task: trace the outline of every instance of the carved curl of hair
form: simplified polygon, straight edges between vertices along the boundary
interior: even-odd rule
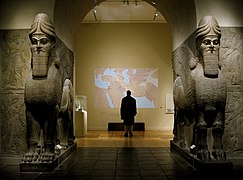
[[[44,33],[50,36],[55,43],[56,40],[55,29],[53,25],[51,20],[47,14],[43,13],[38,13],[40,14],[37,14],[33,23],[31,26],[31,28],[29,34],[29,38],[31,38],[33,34],[34,33],[39,30]],[[41,29],[38,29],[39,28]]]
[[[221,32],[220,27],[215,17],[211,16],[206,16],[202,18],[199,23],[196,33],[196,42],[206,35],[210,33],[211,29],[216,35],[218,35],[219,38],[221,38]]]

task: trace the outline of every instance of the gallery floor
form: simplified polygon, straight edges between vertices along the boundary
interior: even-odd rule
[[[1,179],[53,179],[81,179],[116,180],[122,179],[127,180],[149,179],[153,180],[160,179],[205,179],[205,175],[209,180],[212,175],[201,174],[188,163],[178,154],[170,151],[170,147],[169,142],[173,136],[171,131],[135,131],[133,137],[124,137],[122,131],[88,131],[87,136],[83,137],[77,137],[75,141],[77,144],[77,151],[64,161],[52,172],[20,172],[19,168],[19,164],[13,161],[6,163],[1,162],[0,167]],[[230,179],[243,179],[243,163],[238,163],[234,164],[234,173],[230,175]],[[216,174],[214,179],[218,179],[220,175]]]
[[[170,131],[134,131],[134,136],[131,138],[124,138],[123,133],[122,131],[88,131],[87,135],[84,137],[80,137],[76,138],[76,140],[78,147],[169,147],[169,142],[173,137],[172,132]]]

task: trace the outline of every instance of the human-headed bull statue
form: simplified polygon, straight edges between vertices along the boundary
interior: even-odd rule
[[[219,54],[221,33],[217,20],[212,16],[205,16],[200,20],[196,33],[196,42],[197,56],[195,57],[189,48],[184,45],[180,47],[175,51],[173,59],[174,71],[177,76],[175,80],[174,87],[175,120],[174,129],[175,141],[178,141],[180,146],[184,148],[185,146],[190,147],[192,144],[196,146],[197,150],[197,157],[204,161],[211,161],[211,155],[217,160],[226,160],[226,156],[223,147],[222,139],[224,128],[226,96],[226,87],[223,75],[222,74],[219,58]],[[208,128],[212,128],[213,141],[212,152],[210,153],[207,141],[207,135]],[[192,137],[188,137],[186,142],[185,137],[184,126],[193,125],[194,129],[192,134],[188,135]]]
[[[71,80],[67,80],[67,74],[63,65],[62,59],[60,59],[56,53],[55,46],[57,38],[56,39],[55,30],[49,16],[43,13],[37,14],[29,32],[29,36],[31,43],[31,69],[26,81],[25,92],[26,117],[27,121],[27,139],[28,151],[24,156],[23,162],[33,162],[37,161],[44,162],[52,162],[55,158],[55,147],[57,143],[57,127],[58,127],[59,137],[62,137],[59,141],[63,140],[62,130],[63,126],[56,126],[59,118],[59,124],[61,125],[65,118],[63,115],[67,115],[64,111],[68,111],[68,121],[72,121],[70,114],[72,111],[72,94],[67,92],[72,92]],[[66,104],[63,102],[69,102],[67,108],[62,107]]]

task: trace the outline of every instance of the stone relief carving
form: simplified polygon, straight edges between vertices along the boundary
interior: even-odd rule
[[[14,155],[23,154],[26,150],[26,144],[22,142],[26,142],[26,128],[24,108],[24,90],[26,74],[30,67],[30,59],[28,34],[28,30],[2,30],[0,33],[0,91],[1,95],[0,100],[0,119],[1,145],[1,153],[3,156],[8,155]]]
[[[55,30],[49,17],[45,13],[41,13],[36,16],[30,31],[29,36],[31,43],[31,70],[27,78],[25,88],[25,100],[26,110],[28,147],[28,151],[24,156],[24,162],[52,162],[55,158],[55,147],[57,144],[57,138],[62,144],[66,136],[66,127],[65,121],[72,121],[72,107],[72,96],[70,92],[72,91],[72,85],[71,81],[73,64],[69,62],[70,57],[62,59],[63,55],[60,50],[63,47],[55,48],[57,39],[55,34]],[[73,134],[70,143],[73,143]],[[69,132],[73,132],[70,127]],[[59,117],[60,122],[57,123]],[[58,129],[58,133],[56,132],[56,128]],[[65,102],[67,102],[67,109]],[[68,115],[66,116],[66,111]]]
[[[26,132],[25,116],[23,112],[24,112],[24,98],[23,96],[19,96],[15,94],[5,94],[4,100],[2,101],[1,108],[2,109],[6,108],[7,111],[3,111],[2,113],[2,117],[4,117],[4,121],[2,123],[1,130],[3,154],[10,154],[14,155],[23,154],[26,150],[26,144],[21,146],[19,142],[25,142],[26,140],[25,136]]]
[[[222,69],[224,74],[226,78],[227,92],[227,100],[225,118],[225,128],[224,141],[226,145],[225,147],[227,151],[239,152],[243,150],[243,101],[243,72],[242,74],[243,68],[243,28],[235,28],[231,27],[229,28],[221,28],[223,36],[221,46],[221,59]]]
[[[28,64],[26,58],[30,55],[25,53],[27,48],[28,50],[29,44],[26,38],[23,38],[23,35],[27,32],[21,31],[23,32],[10,31],[6,31],[4,32],[3,32],[1,37],[2,43],[1,67],[2,73],[2,80],[5,85],[6,86],[2,86],[3,90],[18,89],[24,89],[24,85],[25,83],[24,78],[24,73],[28,68]]]
[[[213,16],[205,16],[199,23],[196,33],[196,42],[197,56],[195,57],[189,48],[185,45],[177,49],[174,54],[173,61],[174,69],[177,76],[175,80],[174,87],[175,117],[174,136],[174,142],[176,142],[183,148],[188,148],[192,145],[195,145],[197,150],[197,157],[204,161],[211,161],[211,154],[215,160],[226,160],[226,155],[223,146],[222,139],[224,130],[226,95],[226,88],[225,79],[221,70],[221,65],[219,59],[219,55],[221,31],[217,21]],[[208,139],[208,129],[211,128],[213,137],[212,152],[210,152],[210,145]],[[189,126],[193,125],[193,133],[184,132],[185,126]]]

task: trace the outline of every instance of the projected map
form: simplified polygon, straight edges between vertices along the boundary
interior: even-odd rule
[[[137,103],[137,108],[154,108],[158,107],[158,69],[154,68],[97,68],[95,71],[95,108],[120,108],[121,99],[125,96],[128,89],[132,91],[132,96],[136,99]]]

